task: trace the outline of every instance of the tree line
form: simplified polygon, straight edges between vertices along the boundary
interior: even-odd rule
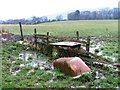
[[[18,24],[20,22],[23,24],[36,24],[41,23],[48,22],[48,18],[46,16],[40,17],[32,16],[34,17],[32,17],[29,19],[23,19],[25,18],[21,19],[10,19],[5,21],[1,21],[2,24]]]
[[[68,20],[98,20],[111,19],[119,19],[120,15],[119,17],[120,12],[120,8],[114,8],[112,9],[106,8],[102,9],[101,9],[97,11],[98,10],[94,11],[81,11],[81,12],[78,10],[77,10],[74,12],[69,13],[67,16]]]
[[[62,15],[58,15],[54,18],[56,19],[48,19],[48,17],[46,16],[39,17],[33,16],[32,17],[28,19],[23,19],[25,18],[21,19],[11,19],[4,21],[0,20],[0,24],[18,24],[20,22],[23,24],[36,24],[50,22],[60,21],[64,20]]]
[[[106,8],[102,9],[101,9],[93,11],[81,11],[77,10],[74,12],[68,13],[67,15],[67,19],[63,19],[65,18],[61,15],[58,15],[54,18],[56,19],[48,19],[48,17],[46,16],[38,17],[34,16],[29,19],[11,19],[4,21],[0,21],[0,24],[18,24],[20,22],[23,24],[36,24],[50,22],[58,21],[69,20],[98,20],[113,19],[119,19],[120,17],[120,8],[114,8],[112,9]]]

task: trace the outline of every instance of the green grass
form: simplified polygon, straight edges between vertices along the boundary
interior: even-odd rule
[[[22,71],[15,76],[12,75],[9,70],[12,63],[11,61],[13,61],[17,61],[16,62],[12,69],[18,69],[18,65],[25,62],[22,62],[16,58],[22,50],[23,48],[23,46],[18,44],[19,43],[9,43],[5,45],[4,44],[2,50],[1,48],[3,54],[1,54],[2,60],[2,82],[0,82],[0,84],[2,83],[3,88],[15,88],[13,87],[20,88],[24,88],[28,87],[33,88],[31,87],[38,88],[46,88],[51,87],[56,88],[61,88],[65,87],[69,88],[69,85],[76,87],[83,85],[82,86],[84,85],[91,88],[91,87],[96,88],[94,87],[99,86],[102,88],[114,88],[118,85],[116,84],[120,84],[120,81],[118,77],[111,68],[102,72],[106,77],[106,79],[100,79],[97,83],[94,79],[94,74],[89,75],[85,76],[82,77],[77,80],[72,80],[71,78],[56,70],[53,70],[55,73],[54,77],[53,74],[49,73],[46,73],[46,71],[42,70],[35,69],[35,72],[30,74],[31,75],[27,75],[28,70],[32,68],[30,67],[26,68],[28,67],[21,68]],[[101,39],[106,40],[112,40],[112,42],[110,41],[106,42],[105,47],[103,47],[103,52],[107,51],[107,54],[118,53],[117,44],[116,40],[118,37],[118,24],[117,20],[81,20],[77,21],[62,21],[58,22],[46,23],[35,25],[22,25],[23,27],[24,34],[33,34],[34,32],[34,28],[38,29],[37,30],[37,33],[42,34],[46,34],[47,32],[51,32],[49,33],[54,36],[65,37],[76,37],[75,31],[79,31],[80,35],[80,37],[93,36],[103,36],[110,35],[111,39],[107,36],[107,38],[105,37]],[[0,29],[3,28],[4,28],[5,31],[7,31],[11,32],[15,34],[20,34],[19,26],[18,24],[14,25],[10,25],[6,24],[7,25],[0,25]],[[95,67],[91,66],[91,68],[94,72],[96,69],[94,70]],[[47,82],[52,79],[55,81],[51,82]],[[12,60],[10,61],[6,59],[11,58],[11,59]],[[19,82],[16,84],[17,80]],[[108,30],[105,29],[107,28]],[[14,49],[15,51],[12,50]],[[115,42],[114,40],[115,38]],[[0,79],[1,81],[1,77]]]
[[[21,68],[17,67],[21,64],[27,64],[30,62],[23,61],[21,58],[21,60],[17,57],[22,50],[24,46],[20,44],[16,43],[18,42],[12,42],[14,43],[3,44],[3,49],[2,47],[3,52],[0,54],[2,59],[1,58],[2,64],[2,85],[3,89],[12,88],[70,88],[68,87],[72,86],[76,88],[80,88],[80,86],[86,86],[86,88],[97,88],[95,87],[100,86],[102,88],[116,88],[120,82],[119,78],[115,71],[112,67],[104,67],[102,72],[101,73],[107,78],[105,79],[100,78],[98,81],[94,80],[95,78],[95,72],[97,69],[92,65],[90,66],[93,72],[92,74],[87,74],[87,73],[82,75],[79,79],[74,80],[70,77],[62,73],[59,70],[55,69],[50,71],[52,72],[47,72],[46,70],[34,69],[34,72],[28,74],[28,71],[32,69],[33,69],[33,67],[30,66],[26,67],[26,66]],[[12,71],[15,71],[19,69],[22,70],[14,76],[12,74],[10,71],[10,68],[12,68]],[[10,50],[14,48],[16,48],[15,51],[12,51]],[[12,63],[12,61],[17,61],[14,63]],[[16,53],[14,55],[14,52],[18,52]],[[51,83],[50,80],[53,80]],[[10,58],[10,60],[7,59]],[[93,61],[92,58],[91,60]]]
[[[24,34],[33,34],[34,32],[34,28],[38,29],[37,30],[37,33],[42,34],[47,34],[45,33],[50,32],[51,35],[57,36],[61,36],[65,37],[67,36],[74,37],[76,36],[75,32],[78,31],[79,31],[81,37],[88,36],[88,35],[91,36],[98,36],[102,35],[103,36],[107,34],[112,34],[110,35],[116,36],[118,33],[118,21],[116,20],[81,20],[77,21],[64,21],[56,22],[46,23],[34,25],[22,25],[23,30]],[[4,28],[4,30],[11,32],[15,34],[20,34],[19,26],[18,24],[14,25],[10,25],[6,24],[7,25],[2,24],[4,25],[0,25],[0,28]],[[106,30],[107,29],[109,30]]]

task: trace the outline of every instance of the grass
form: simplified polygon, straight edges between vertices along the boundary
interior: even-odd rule
[[[56,69],[52,70],[52,74],[51,72],[44,71],[46,70],[36,69],[34,68],[34,72],[31,72],[29,75],[28,72],[29,70],[33,69],[33,67],[29,66],[27,67],[19,68],[20,63],[22,64],[25,62],[22,60],[18,60],[16,56],[19,56],[13,53],[11,56],[12,51],[13,52],[18,52],[18,55],[23,47],[23,46],[18,44],[18,43],[15,42],[13,43],[4,44],[4,52],[2,54],[2,85],[4,89],[11,88],[69,88],[71,86],[77,88],[81,88],[81,86],[86,86],[88,88],[95,88],[99,86],[102,88],[116,88],[120,83],[120,79],[119,81],[118,75],[115,74],[113,69],[110,67],[106,67],[102,69],[105,71],[101,73],[104,74],[106,78],[104,79],[102,79],[102,78],[97,81],[95,79],[95,71],[97,70],[93,68],[96,68],[91,65],[91,70],[92,68],[93,72],[92,74],[86,74],[82,75],[79,79],[74,80],[70,77],[68,76]],[[11,67],[13,72],[19,69],[22,70],[14,76],[11,74],[10,69]],[[15,48],[16,47],[15,51],[8,50],[12,48],[13,48],[13,44]],[[16,61],[13,65],[12,61]],[[8,56],[11,59],[9,60],[8,61]],[[54,80],[51,82],[49,81]],[[27,61],[26,65],[28,63]]]
[[[120,82],[118,75],[117,76],[112,68],[108,69],[104,68],[103,67],[104,71],[102,74],[104,74],[106,78],[104,79],[99,79],[99,81],[96,81],[94,80],[95,76],[94,74],[89,75],[85,75],[78,79],[79,80],[74,80],[70,77],[69,77],[55,69],[55,70],[51,71],[54,72],[54,76],[53,73],[48,73],[44,70],[39,70],[34,68],[34,72],[33,72],[28,75],[27,76],[28,71],[33,67],[22,67],[20,72],[15,76],[13,76],[10,72],[10,67],[11,67],[12,64],[12,69],[13,71],[19,69],[18,66],[21,62],[21,64],[25,64],[25,62],[16,58],[23,49],[24,45],[20,45],[17,43],[10,43],[3,45],[2,51],[2,82],[3,88],[62,88],[66,87],[69,88],[69,86],[78,87],[85,85],[86,87],[91,88],[91,87],[95,88],[98,86],[100,86],[102,88],[113,88],[117,87]],[[62,37],[60,36],[66,37],[66,36],[70,37],[74,37],[76,36],[75,32],[78,31],[79,31],[80,35],[80,37],[93,36],[101,36],[103,37],[107,35],[107,38],[101,38],[104,40],[112,40],[111,44],[110,41],[106,42],[107,46],[106,44],[105,47],[102,47],[102,51],[106,54],[106,50],[107,52],[107,54],[118,53],[117,44],[116,39],[117,41],[118,35],[117,20],[88,20],[90,21],[85,20],[82,20],[78,21],[64,21],[58,22],[46,23],[35,25],[22,25],[23,27],[24,34],[29,34],[29,35],[33,34],[34,31],[33,31],[35,27],[37,29],[37,33],[42,34],[46,34],[46,32],[50,32],[50,35]],[[19,25],[17,24],[15,25],[0,25],[0,28],[4,28],[5,31],[7,31],[11,32],[15,34],[20,34],[19,27]],[[91,65],[91,69],[95,72],[96,68]],[[16,61],[15,65],[14,63],[13,66],[12,63],[12,61]],[[47,82],[51,80],[53,80],[53,82]],[[110,36],[111,38],[111,39],[109,38]],[[11,58],[10,59],[10,60],[7,59]],[[31,59],[33,58],[28,58]],[[26,64],[28,63],[27,61]],[[115,43],[114,41],[115,39]]]
[[[47,34],[45,33],[50,32],[50,35],[54,36],[63,37],[76,37],[76,31],[79,31],[80,37],[94,36],[99,38],[98,42],[103,41],[107,41],[106,44],[113,42],[112,43],[111,45],[114,45],[115,42],[115,46],[118,50],[118,48],[116,44],[117,42],[118,44],[118,21],[116,20],[78,20],[76,21],[63,21],[55,22],[45,23],[33,25],[22,25],[23,30],[23,34],[26,35],[30,35],[34,34],[34,29],[35,27],[37,29],[37,33],[40,34]],[[11,32],[15,34],[20,34],[19,25],[17,24],[12,25],[10,24],[2,24],[1,23],[0,28],[2,28],[6,31],[7,31]],[[111,48],[110,51],[112,51]]]
[[[67,37],[65,36],[74,37],[76,36],[75,32],[78,31],[79,31],[80,35],[80,37],[89,36],[87,35],[92,36],[98,36],[102,35],[104,36],[108,33],[112,35],[117,36],[118,33],[117,20],[81,20],[77,21],[65,21],[55,22],[47,23],[32,25],[22,25],[24,35],[29,34],[33,34],[34,32],[34,28],[38,29],[37,30],[37,33],[42,34],[47,34],[45,33],[50,32],[51,35],[58,36],[60,36]],[[7,31],[11,32],[15,34],[20,34],[19,26],[18,24],[14,25],[10,25],[6,24],[7,25],[2,24],[4,25],[0,25],[0,27]]]

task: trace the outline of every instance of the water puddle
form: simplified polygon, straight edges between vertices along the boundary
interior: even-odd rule
[[[12,73],[12,75],[16,76],[15,75],[21,71],[22,70],[18,70],[14,72],[10,72]]]
[[[32,67],[31,70],[28,70],[27,74],[29,74],[35,71],[35,68],[37,68],[41,70],[44,70],[48,72],[53,73],[52,70],[54,69],[52,63],[48,61],[50,60],[46,57],[38,56],[36,52],[24,51],[22,51],[19,55],[19,57],[18,58],[22,60],[23,60],[24,63],[21,63],[19,66],[20,69],[19,70],[15,70],[13,71],[12,69],[16,63],[18,61],[12,61],[12,65],[10,69],[11,74],[14,75],[15,75],[20,72],[23,67],[27,67],[31,66]]]
[[[103,56],[104,58],[112,60],[114,62],[118,60],[114,57],[112,56]]]
[[[24,61],[28,61],[29,57],[30,58],[35,61],[36,59],[37,61],[37,54],[35,52],[23,51],[23,52],[19,54],[19,59],[23,59]]]
[[[100,43],[95,43],[95,41],[91,41],[91,43],[93,43],[90,47],[90,52],[95,54],[99,56],[102,56],[104,58],[109,59],[113,62],[117,61],[118,59],[118,55],[113,53],[111,56],[107,56],[109,55],[102,53],[105,51],[100,49],[103,48],[106,46],[106,45],[104,41],[98,42]]]

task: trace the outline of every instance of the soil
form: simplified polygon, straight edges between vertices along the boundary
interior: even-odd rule
[[[19,35],[15,35],[11,33],[2,33],[0,34],[1,36],[1,40],[3,43],[6,42],[13,42],[21,40],[22,37]],[[34,40],[34,37],[31,35],[24,35],[24,40],[31,42],[35,41]]]

